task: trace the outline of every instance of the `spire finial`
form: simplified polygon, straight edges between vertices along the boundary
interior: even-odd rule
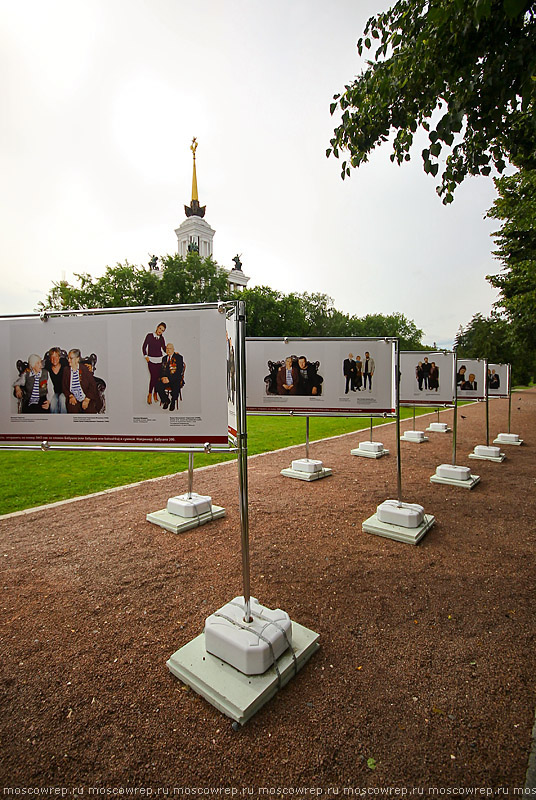
[[[193,155],[193,168],[191,206],[184,206],[186,215],[187,217],[194,216],[204,217],[206,206],[201,207],[199,203],[196,170],[196,152],[198,145],[196,137],[193,137],[190,148]]]

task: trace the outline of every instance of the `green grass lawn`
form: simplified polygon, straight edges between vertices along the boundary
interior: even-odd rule
[[[188,454],[165,453],[54,451],[0,451],[0,515],[143,480],[186,470],[188,466]],[[305,442],[306,421],[304,417],[271,416],[250,416],[248,420],[248,454],[255,454]],[[359,430],[370,426],[370,418],[336,418],[310,418],[310,441]],[[194,467],[198,467],[235,458],[234,454],[195,455]],[[402,418],[412,417],[413,409],[404,408],[400,410]],[[417,409],[416,414],[429,413],[430,409]],[[386,420],[376,419],[373,424],[381,424]]]

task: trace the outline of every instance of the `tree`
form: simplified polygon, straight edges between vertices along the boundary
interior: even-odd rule
[[[131,265],[126,261],[113,267],[107,267],[104,275],[96,279],[86,273],[75,274],[77,285],[72,285],[65,281],[55,283],[44,301],[39,303],[38,310],[55,309],[55,310],[147,306],[204,302],[214,302],[228,295],[227,273],[210,258],[202,259],[197,252],[189,252],[184,259],[178,255],[167,255],[160,259],[163,271],[162,278],[144,268]]]
[[[238,295],[246,304],[246,324],[248,336],[282,337],[286,336],[293,337],[400,337],[400,348],[405,349],[420,349],[423,332],[414,323],[399,312],[388,315],[375,314],[360,318],[346,314],[334,308],[332,298],[322,293],[284,294],[264,286],[245,290]]]
[[[492,166],[502,173],[507,158],[534,156],[536,137],[535,103],[536,97],[536,0],[400,0],[386,12],[370,18],[357,45],[360,56],[365,50],[375,50],[373,61],[368,61],[366,70],[345,88],[344,93],[335,95],[330,112],[342,111],[341,123],[335,130],[327,155],[348,151],[348,159],[342,162],[342,177],[350,175],[351,169],[365,162],[373,149],[395,132],[391,159],[399,164],[411,159],[410,150],[418,127],[428,131],[429,146],[422,151],[424,170],[436,177],[440,167],[440,159],[448,152],[437,191],[445,203],[452,203],[454,190],[468,175],[489,174]],[[439,117],[433,129],[431,122],[435,114]]]
[[[513,175],[501,178],[495,181],[498,192],[498,197],[486,216],[503,221],[502,227],[493,235],[497,246],[494,254],[503,264],[502,273],[487,276],[487,280],[501,292],[496,306],[503,309],[512,327],[511,335],[519,342],[532,349],[536,349],[536,169],[521,169]]]
[[[488,318],[476,313],[466,327],[461,326],[455,341],[458,357],[485,358],[492,363],[508,363],[512,365],[513,380],[517,383],[528,383],[535,373],[536,365],[536,357],[534,351],[527,347],[513,335],[512,327],[506,319],[495,311]]]

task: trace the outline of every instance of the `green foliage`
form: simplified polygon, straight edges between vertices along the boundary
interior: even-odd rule
[[[247,335],[254,337],[319,337],[400,337],[400,349],[420,349],[423,332],[414,323],[398,311],[390,315],[373,314],[361,318],[344,314],[333,307],[333,300],[323,293],[284,294],[264,286],[245,290],[239,295],[246,303]]]
[[[446,204],[452,202],[454,189],[469,175],[489,175],[492,165],[502,173],[507,158],[535,157],[536,124],[533,116],[536,96],[536,4],[533,0],[399,0],[386,12],[370,18],[357,45],[359,54],[366,50],[374,51],[374,59],[367,62],[367,68],[335,98],[330,108],[332,115],[338,109],[343,113],[327,153],[338,158],[340,150],[349,152],[342,164],[342,178],[350,175],[351,169],[367,161],[371,151],[394,133],[391,159],[399,164],[412,158],[410,152],[417,129],[421,127],[428,132],[429,146],[421,152],[425,173],[436,176],[446,153],[438,193]],[[432,129],[432,116],[438,121]]]
[[[493,254],[504,264],[502,272],[487,278],[492,285],[499,290],[500,296],[496,305],[503,309],[512,327],[511,336],[521,344],[532,349],[536,349],[536,169],[522,169],[515,174],[495,181],[499,196],[488,213],[488,217],[504,222],[494,236],[497,247]]]
[[[488,317],[484,317],[480,314],[476,314],[465,328],[460,326],[455,342],[457,349],[458,357],[484,358],[493,363],[510,363],[512,367],[512,379],[514,383],[528,383],[536,371],[536,355],[533,349],[527,347],[516,338],[512,327],[506,319],[495,312]]]
[[[38,310],[52,309],[56,310],[131,307],[203,302],[214,302],[227,296],[228,292],[227,274],[210,258],[202,259],[197,252],[189,252],[185,258],[178,255],[167,255],[161,259],[163,274],[161,280],[155,273],[128,263],[118,264],[114,267],[107,267],[103,276],[94,278],[88,274],[75,274],[77,285],[72,285],[65,281],[54,283],[44,302],[39,303]]]

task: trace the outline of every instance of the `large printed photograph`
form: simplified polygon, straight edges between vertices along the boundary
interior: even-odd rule
[[[450,405],[454,403],[455,390],[454,377],[454,353],[450,352],[414,351],[402,351],[400,355],[400,404],[405,405],[421,405],[425,406]]]
[[[457,362],[456,383],[458,399],[462,400],[467,399],[484,399],[486,395],[486,366],[484,360],[476,359],[466,359],[460,358]]]
[[[332,339],[248,339],[246,343],[247,371],[247,408],[250,413],[289,413],[294,410],[315,414],[394,413],[394,342],[384,340]]]
[[[508,397],[510,392],[509,379],[509,364],[499,364],[487,363],[487,389],[489,397]]]
[[[7,441],[26,441],[30,440],[180,444],[205,442],[227,444],[227,412],[230,387],[225,318],[215,307],[154,311],[53,316],[45,320],[36,317],[0,319],[5,346],[0,355],[3,373],[10,376],[8,385],[0,396],[0,439]]]

